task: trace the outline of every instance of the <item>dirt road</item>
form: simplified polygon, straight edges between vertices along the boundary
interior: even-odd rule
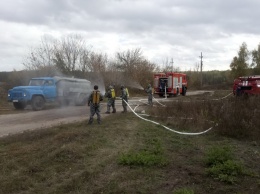
[[[60,124],[83,120],[87,118],[87,112],[89,112],[89,108],[83,107],[68,107],[64,108],[52,109],[40,111],[26,111],[23,113],[3,115],[0,115],[0,137],[3,136],[20,132],[27,130],[31,130],[36,129],[49,127]]]
[[[87,120],[89,119],[89,106],[67,106],[69,107],[57,108],[53,108],[45,110],[39,111],[34,111],[29,108],[23,112],[15,114],[0,115],[0,137],[17,133],[22,132],[27,130],[31,130],[50,127],[68,123]],[[108,115],[103,113],[106,111],[106,103],[101,103],[101,116],[104,117]],[[117,100],[116,105],[118,113],[122,111],[121,101]],[[96,120],[96,115],[95,118]]]
[[[34,111],[30,110],[30,108],[23,112],[16,114],[0,115],[0,137],[17,133],[22,132],[26,130],[31,130],[50,127],[68,123],[86,120],[87,121],[89,117],[89,106],[69,106],[62,108],[54,108],[46,110],[38,111]],[[143,103],[143,104],[147,103],[147,97],[140,97],[138,98],[132,98],[129,100],[129,104],[132,105]],[[106,111],[106,103],[101,103],[101,116],[104,117],[108,115],[103,113]],[[116,100],[117,111],[121,113],[122,109],[121,100]],[[187,93],[187,95],[193,95],[202,94],[206,91],[195,91]],[[166,100],[172,100],[180,98],[178,97],[176,98],[169,98]],[[156,98],[159,100],[164,100],[161,98]]]

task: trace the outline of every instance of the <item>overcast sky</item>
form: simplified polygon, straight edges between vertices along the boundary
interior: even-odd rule
[[[245,42],[250,50],[256,49],[260,41],[260,10],[260,0],[254,0],[142,0],[0,0],[0,28],[1,32],[0,41],[0,71],[22,70],[24,67],[22,63],[33,47],[38,47],[43,36],[52,36],[56,38],[73,33],[81,35],[88,45],[92,46],[95,51],[105,53],[112,58],[116,52],[123,51],[130,49],[141,48],[143,54],[149,61],[161,64],[167,59],[173,59],[174,65],[182,70],[192,70],[200,61],[199,57],[202,51],[203,57],[203,70],[227,70],[234,56],[236,56],[240,46]]]

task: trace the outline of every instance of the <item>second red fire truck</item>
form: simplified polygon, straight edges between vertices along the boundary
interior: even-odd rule
[[[245,94],[248,95],[248,94],[253,95],[260,95],[260,75],[255,75],[251,76],[246,76],[240,77],[234,80],[233,90],[233,94],[237,96],[240,96]]]
[[[162,97],[165,96],[176,96],[180,94],[184,96],[186,95],[187,87],[187,78],[186,74],[180,73],[170,72],[167,72],[163,73],[155,73],[154,76],[154,93],[157,94]]]

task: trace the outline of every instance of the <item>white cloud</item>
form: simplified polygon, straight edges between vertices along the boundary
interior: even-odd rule
[[[183,70],[193,69],[196,63],[199,63],[199,56],[202,51],[203,55],[204,70],[225,70],[229,69],[229,65],[242,43],[246,42],[249,50],[256,49],[260,41],[260,27],[258,24],[260,2],[256,0],[245,1],[241,0],[234,1],[228,0],[196,0],[163,0],[159,1],[155,0],[98,0],[94,1],[88,0],[22,0],[18,1],[14,0],[0,2],[0,28],[1,32],[0,41],[0,71],[11,71],[14,69],[21,70],[23,67],[22,63],[24,58],[29,54],[31,47],[37,46],[44,35],[51,35],[57,38],[64,34],[71,33],[80,34],[86,39],[86,43],[93,46],[93,49],[108,54],[108,56],[113,57],[115,52],[136,48],[141,48],[145,56],[152,62],[160,63],[167,58],[169,59],[173,58],[174,65],[178,66]]]

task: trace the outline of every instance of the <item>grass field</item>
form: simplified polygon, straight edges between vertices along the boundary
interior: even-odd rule
[[[78,123],[70,124],[48,129],[27,132],[0,139],[0,193],[13,193],[17,194],[36,193],[53,193],[57,194],[72,193],[156,193],[190,194],[195,193],[201,194],[240,193],[258,193],[260,189],[260,168],[259,164],[260,154],[259,141],[255,140],[229,138],[218,133],[219,128],[214,128],[206,134],[195,136],[180,135],[165,129],[161,126],[142,120],[130,112],[126,114],[117,113],[103,119],[102,124],[87,125],[87,121]],[[169,127],[173,127],[169,121],[157,119],[158,122],[162,122]],[[183,131],[184,127],[177,130]]]

